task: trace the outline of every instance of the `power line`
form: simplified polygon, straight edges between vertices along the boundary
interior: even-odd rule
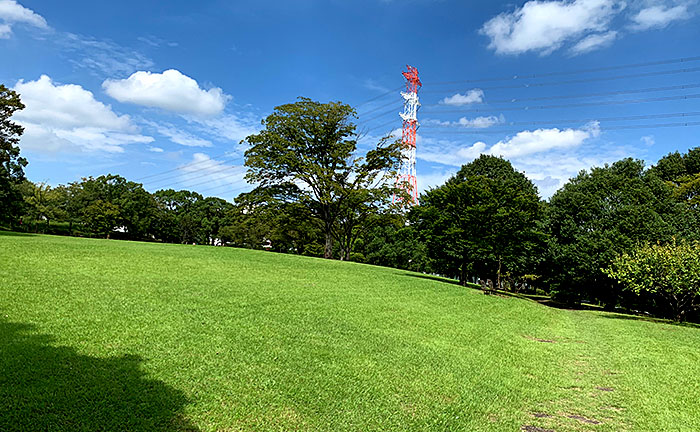
[[[375,108],[369,111],[359,114],[359,117],[375,112],[388,106],[394,105],[397,106],[403,106],[402,102],[396,101],[392,101],[388,103]]]
[[[653,98],[637,99],[633,99],[617,101],[602,101],[582,103],[551,105],[530,106],[520,107],[511,107],[497,108],[498,111],[524,111],[569,108],[606,105],[620,105],[642,103],[659,102],[679,100],[697,99],[700,98],[700,94],[692,94],[688,95],[672,96]],[[429,111],[426,113],[433,114],[456,113],[467,113],[490,112],[495,111],[492,109],[469,109],[465,110],[453,110]]]
[[[187,178],[180,181],[173,183],[176,184],[181,184],[188,181],[204,177],[209,175],[227,171],[227,170],[238,167],[234,165],[227,165],[219,169],[213,171],[209,171],[201,175]],[[174,176],[157,180],[154,182],[159,183],[169,181],[173,179],[179,178],[183,174],[187,173],[186,171]]]
[[[506,125],[551,125],[563,123],[582,123],[596,121],[619,121],[642,120],[669,118],[700,116],[700,112],[684,112],[680,113],[673,113],[655,114],[631,116],[605,117],[600,117],[580,119],[549,120],[545,121],[533,121],[511,122],[505,122]],[[427,119],[423,126],[431,129],[436,128],[466,129],[470,126],[457,123],[447,124],[436,124]]]
[[[404,88],[404,86],[400,86],[398,87],[393,89],[364,101],[359,103],[355,105],[355,108],[357,108],[371,102],[391,94],[393,94],[403,88]]]
[[[681,90],[697,88],[700,88],[700,83],[692,83],[672,86],[649,88],[613,91],[609,92],[590,93],[570,95],[561,95],[525,98],[516,98],[488,101],[485,103],[489,105],[498,104],[507,104],[530,101],[552,100],[565,99],[573,99],[593,97],[608,96],[645,93],[667,91]],[[426,105],[423,107],[438,107],[445,106],[448,104],[432,104]]]
[[[512,85],[480,87],[481,90],[512,89],[535,88],[553,86],[586,83],[604,81],[610,81],[637,78],[677,74],[700,72],[700,67],[694,68],[689,68],[650,72],[602,77],[597,77],[575,80],[532,83],[528,83],[517,85]],[[439,93],[443,93],[451,91],[460,91],[465,89],[462,88],[458,89],[424,90],[421,92],[432,94]]]
[[[150,175],[135,179],[134,181],[140,181],[151,178],[166,174],[180,170],[185,167],[189,167],[198,165],[207,162],[211,162],[211,160],[227,156],[231,156],[229,152],[227,152],[222,154],[214,156],[209,159],[205,160],[192,162],[187,164],[181,165],[175,168]]]
[[[664,128],[700,126],[700,121],[693,122],[663,123],[652,124],[632,125],[622,125],[601,127],[601,130],[614,130],[637,129]],[[456,130],[442,131],[451,134],[480,135],[505,134],[517,133],[523,131],[516,129],[504,129],[500,130]],[[431,127],[425,127],[429,129]]]
[[[565,71],[536,74],[522,75],[516,75],[508,77],[499,77],[453,81],[431,82],[431,85],[458,84],[467,83],[474,83],[496,81],[507,81],[525,79],[535,79],[556,76],[574,75],[625,69],[664,65],[700,61],[700,55],[693,57],[689,57],[656,61],[612,66]]]

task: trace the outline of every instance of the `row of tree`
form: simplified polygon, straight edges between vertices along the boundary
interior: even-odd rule
[[[629,274],[621,271],[622,256],[641,263],[640,253],[655,244],[676,252],[687,246],[691,254],[699,249],[692,242],[700,240],[700,149],[670,154],[648,169],[642,161],[627,159],[579,173],[547,201],[541,200],[534,184],[503,158],[485,155],[469,163],[444,184],[422,194],[418,206],[408,206],[409,196],[393,180],[402,159],[401,144],[386,138],[362,156],[358,151],[358,138],[352,108],[341,103],[324,104],[305,99],[278,107],[262,123],[262,131],[247,138],[246,162],[248,180],[259,186],[237,197],[234,203],[184,190],[160,190],[151,194],[139,184],[114,174],[53,187],[24,180],[21,168],[27,163],[19,157],[18,139],[23,131],[8,118],[22,106],[16,94],[0,86],[3,97],[1,116],[2,159],[0,220],[16,229],[176,243],[219,244],[357,261],[454,277],[464,283],[490,279],[496,288],[519,291],[539,289],[553,294],[558,300],[569,303],[591,302],[679,317],[679,304],[651,289],[634,289]],[[700,294],[700,286],[690,283],[683,298],[685,315],[694,308]]]

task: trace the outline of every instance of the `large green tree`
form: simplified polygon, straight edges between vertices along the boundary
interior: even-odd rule
[[[263,129],[245,140],[250,146],[245,155],[245,164],[248,168],[247,179],[260,184],[263,188],[284,186],[283,190],[290,201],[301,203],[308,208],[313,218],[317,220],[324,236],[324,257],[332,259],[334,232],[341,218],[349,218],[363,211],[359,206],[380,198],[374,193],[366,193],[367,190],[375,190],[391,178],[401,159],[400,146],[398,142],[383,141],[363,157],[357,156],[357,140],[356,127],[352,120],[355,116],[353,108],[340,102],[322,103],[301,97],[297,102],[276,107],[273,113],[262,121]],[[344,229],[343,238],[347,240],[346,255],[352,243],[352,229]]]
[[[18,187],[24,180],[23,168],[27,165],[26,159],[20,157],[19,139],[24,130],[20,125],[11,121],[12,114],[25,108],[17,93],[0,84],[0,222],[12,221],[20,215],[23,202],[22,196]]]
[[[543,239],[540,229],[541,204],[536,187],[522,173],[515,171],[509,161],[493,156],[483,155],[461,168],[458,173],[443,185],[427,192],[421,198],[421,204],[412,211],[411,218],[425,241],[435,270],[450,276],[458,276],[462,283],[466,283],[468,276],[495,279],[498,286],[503,278],[518,278],[533,272]]]
[[[549,255],[547,262],[547,278],[555,295],[566,302],[597,301],[612,307],[628,301],[622,298],[619,286],[602,272],[616,256],[631,250],[640,242],[668,241],[678,230],[678,222],[684,208],[672,198],[671,189],[656,175],[644,170],[644,162],[627,158],[614,163],[582,172],[562,187],[550,200],[547,215],[547,226],[550,234]]]

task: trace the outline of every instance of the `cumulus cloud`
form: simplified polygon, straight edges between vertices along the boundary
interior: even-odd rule
[[[686,3],[673,7],[669,7],[662,5],[656,5],[642,9],[632,17],[633,24],[632,29],[640,31],[655,28],[663,28],[669,25],[671,22],[690,18],[691,14]]]
[[[0,0],[0,38],[9,38],[12,33],[12,26],[15,24],[25,24],[42,29],[48,29],[49,27],[45,19],[40,15],[29,9],[22,6],[14,0]]]
[[[621,0],[552,0],[550,1],[530,1],[512,12],[503,13],[486,22],[479,31],[490,39],[489,47],[500,54],[519,54],[531,51],[548,54],[558,49],[567,42],[578,40],[591,33],[608,32],[611,20],[627,5]]]
[[[430,162],[441,167],[459,167],[473,160],[483,153],[503,157],[511,161],[515,168],[523,171],[539,188],[542,196],[549,197],[570,178],[583,169],[613,161],[634,152],[629,148],[619,152],[610,147],[603,152],[594,144],[593,139],[600,136],[600,127],[596,121],[577,129],[539,129],[531,131],[524,131],[490,145],[480,141],[468,146],[455,141],[430,138],[419,136],[417,158],[425,162]],[[451,170],[439,169],[427,174],[432,182]]]
[[[472,104],[476,104],[483,103],[484,98],[484,94],[483,90],[479,89],[473,89],[463,94],[456,94],[452,96],[444,98],[440,103],[445,105],[460,106]]]
[[[203,90],[195,80],[173,69],[158,73],[143,71],[134,72],[128,79],[116,80],[109,79],[103,82],[103,87],[108,95],[121,102],[162,109],[181,114],[187,114],[203,116],[213,116],[221,113],[231,97],[223,93],[222,89],[215,87],[208,90]]]
[[[71,84],[57,85],[48,76],[42,75],[38,80],[25,82],[21,79],[13,88],[19,93],[26,108],[14,114],[17,121],[25,127],[25,132],[22,138],[22,147],[40,152],[64,152],[93,151],[122,152],[124,145],[132,143],[148,143],[154,141],[151,137],[140,135],[137,127],[133,125],[129,116],[116,114],[109,106],[97,101],[92,93],[78,85]]]
[[[563,129],[554,128],[520,132],[513,136],[498,142],[490,147],[485,143],[480,141],[466,147],[462,146],[456,147],[448,141],[437,141],[424,139],[420,136],[418,143],[423,145],[418,153],[417,157],[424,160],[448,165],[459,166],[477,157],[481,154],[491,154],[509,159],[522,157],[556,150],[572,148],[579,146],[587,140],[600,135],[600,128],[598,122],[593,122],[580,129]],[[445,148],[451,149],[445,152]]]
[[[561,130],[557,128],[547,129],[538,129],[534,131],[523,131],[506,140],[500,141],[494,145],[489,149],[489,153],[497,156],[501,156],[505,158],[515,158],[523,156],[557,149],[561,149],[575,147],[580,145],[589,138],[600,136],[600,128],[598,123],[594,122],[581,129],[567,129]]]

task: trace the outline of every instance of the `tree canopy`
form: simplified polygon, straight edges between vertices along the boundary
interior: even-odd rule
[[[458,276],[462,283],[466,283],[468,276],[495,279],[499,285],[502,277],[515,278],[525,275],[534,264],[533,260],[542,241],[538,223],[541,207],[536,187],[522,173],[515,171],[509,161],[493,156],[483,155],[461,168],[458,173],[443,185],[427,192],[420,199],[421,204],[413,212],[412,219],[422,234],[435,269],[444,274]]]
[[[355,113],[352,107],[338,102],[322,103],[301,97],[297,102],[276,107],[273,113],[262,121],[263,130],[244,140],[251,146],[245,153],[245,164],[249,170],[246,179],[260,184],[262,188],[275,187],[289,200],[301,203],[308,208],[313,218],[317,220],[324,235],[324,257],[329,258],[333,256],[333,237],[341,241],[346,249],[344,255],[348,257],[353,241],[353,232],[364,217],[366,206],[371,210],[373,204],[385,200],[394,191],[390,185],[401,160],[400,143],[383,140],[364,156],[358,156],[356,126],[352,123]],[[339,229],[338,223],[346,225]]]
[[[10,119],[14,113],[24,108],[19,95],[14,91],[0,84],[0,222],[10,221],[20,213],[23,201],[19,186],[24,179],[24,168],[27,164],[26,158],[20,157],[19,139],[25,129]]]

